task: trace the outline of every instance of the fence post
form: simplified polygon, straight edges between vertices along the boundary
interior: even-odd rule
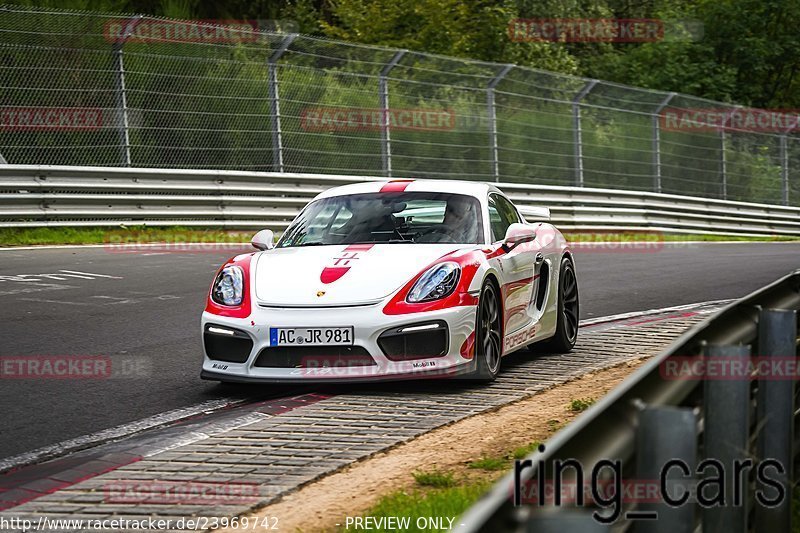
[[[122,34],[113,44],[113,52],[115,72],[115,86],[118,134],[119,134],[121,150],[121,161],[124,166],[130,167],[132,163],[130,144],[129,121],[127,103],[126,85],[123,52],[124,45],[139,23],[143,19],[143,15],[137,15],[128,22]]]
[[[0,153],[0,164],[8,164],[7,160],[3,157],[2,153]]]
[[[647,407],[639,413],[639,425],[636,435],[636,472],[637,482],[650,483],[663,477],[664,489],[672,500],[677,500],[694,493],[694,475],[683,476],[679,468],[670,468],[662,473],[669,461],[676,460],[688,466],[691,472],[695,472],[697,453],[697,420],[692,408],[662,407]],[[639,520],[633,530],[657,533],[691,533],[695,527],[695,507],[692,503],[676,506],[668,505],[662,496],[662,502],[647,501],[638,505],[637,511],[651,515],[656,518]]]
[[[670,92],[667,96],[657,107],[652,117],[652,123],[653,135],[652,140],[653,162],[653,191],[657,193],[662,193],[661,155],[660,144],[660,128],[659,115],[663,110],[676,95],[676,92]]]
[[[382,114],[381,125],[381,151],[382,171],[385,177],[392,177],[391,155],[390,120],[390,114],[388,96],[388,82],[387,77],[390,72],[399,62],[407,52],[407,50],[399,50],[387,64],[382,69],[379,76],[379,105]]]
[[[598,80],[590,80],[576,96],[572,101],[573,127],[574,136],[575,178],[575,184],[579,187],[584,187],[583,165],[582,142],[581,114],[580,109],[580,102],[585,98],[598,82]]]
[[[743,473],[734,471],[734,462],[742,463],[750,457],[748,446],[750,426],[750,381],[746,378],[721,379],[706,375],[704,390],[704,440],[705,460],[711,460],[721,465],[724,475],[724,488],[714,484],[706,486],[698,485],[698,491],[711,501],[720,497],[720,490],[724,490],[725,505],[708,505],[703,509],[702,530],[710,532],[745,533],[747,529],[748,469]],[[750,356],[750,347],[745,345],[724,346],[712,345],[707,347],[705,354],[708,359],[723,358],[730,361],[741,359],[743,367]],[[701,462],[698,468],[717,478],[721,473],[712,465],[706,469]]]
[[[729,116],[724,119],[722,124],[719,129],[720,133],[720,148],[721,152],[720,159],[721,187],[722,200],[728,200],[727,158],[725,149],[726,139],[726,129],[728,121],[732,119],[734,115],[742,106],[735,106]]]
[[[720,159],[721,187],[721,195],[723,200],[727,200],[727,162],[725,148],[725,143],[726,137],[724,126],[720,129],[720,148],[721,152]]]
[[[268,94],[270,109],[273,162],[273,171],[278,172],[284,172],[283,154],[279,99],[277,66],[277,62],[286,51],[293,41],[297,38],[298,34],[294,33],[286,36],[278,47],[268,59]]]
[[[496,111],[495,100],[495,88],[499,83],[515,65],[511,64],[507,64],[489,83],[487,87],[487,110],[489,121],[490,159],[492,170],[492,175],[494,176],[495,182],[499,182],[499,157],[497,133]]]
[[[782,205],[789,206],[789,194],[790,190],[789,185],[789,169],[788,146],[787,132],[784,132],[780,137],[780,149],[781,171],[782,193]]]
[[[757,413],[757,425],[758,429],[757,452],[758,459],[762,461],[766,459],[777,461],[785,468],[783,475],[770,468],[769,475],[783,486],[784,497],[775,507],[768,507],[755,503],[755,532],[766,533],[774,531],[791,531],[791,481],[792,471],[794,427],[794,381],[790,379],[776,379],[778,376],[767,376],[758,382]],[[794,359],[796,354],[797,311],[764,309],[759,312],[758,355],[786,362],[789,358]],[[760,480],[757,487],[770,499],[778,499],[774,488],[765,486]]]

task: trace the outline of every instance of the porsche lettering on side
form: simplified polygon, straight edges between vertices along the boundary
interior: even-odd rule
[[[201,375],[204,379],[237,382],[363,381],[455,376],[490,381],[499,373],[502,357],[526,346],[557,353],[571,350],[577,338],[579,306],[577,278],[573,257],[561,233],[550,222],[547,208],[529,208],[536,220],[527,221],[500,189],[484,183],[437,180],[395,180],[347,185],[323,192],[307,205],[274,244],[271,230],[260,231],[251,241],[258,251],[233,257],[220,268],[212,284],[202,318],[204,361]]]

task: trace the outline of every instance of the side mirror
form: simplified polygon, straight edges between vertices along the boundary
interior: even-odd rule
[[[265,229],[260,231],[254,235],[251,241],[252,246],[262,251],[271,249],[275,247],[274,240],[274,231],[267,229]]]
[[[532,226],[520,223],[513,223],[508,227],[502,246],[507,252],[509,252],[521,244],[531,242],[536,239],[536,231]]]

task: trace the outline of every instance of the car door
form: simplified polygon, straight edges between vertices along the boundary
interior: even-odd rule
[[[538,241],[521,245],[504,254],[498,256],[503,277],[501,289],[505,317],[504,336],[508,336],[530,324],[534,318],[535,310],[532,299],[535,293],[537,256],[541,256]],[[503,241],[509,226],[523,221],[513,204],[505,197],[496,193],[491,193],[488,200],[489,223],[493,243],[498,244]]]

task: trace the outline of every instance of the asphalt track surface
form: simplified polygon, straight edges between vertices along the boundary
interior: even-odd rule
[[[234,254],[231,250],[196,253],[170,253],[142,250],[138,253],[116,253],[102,247],[0,251],[0,356],[94,355],[122,359],[131,364],[132,377],[85,380],[0,379],[0,459],[176,409],[227,396],[246,398],[280,394],[283,389],[274,385],[229,387],[199,380],[201,349],[199,321],[210,279],[222,261]],[[714,300],[740,297],[800,267],[800,243],[679,244],[630,250],[600,246],[576,251],[581,299],[581,318],[586,318]]]

